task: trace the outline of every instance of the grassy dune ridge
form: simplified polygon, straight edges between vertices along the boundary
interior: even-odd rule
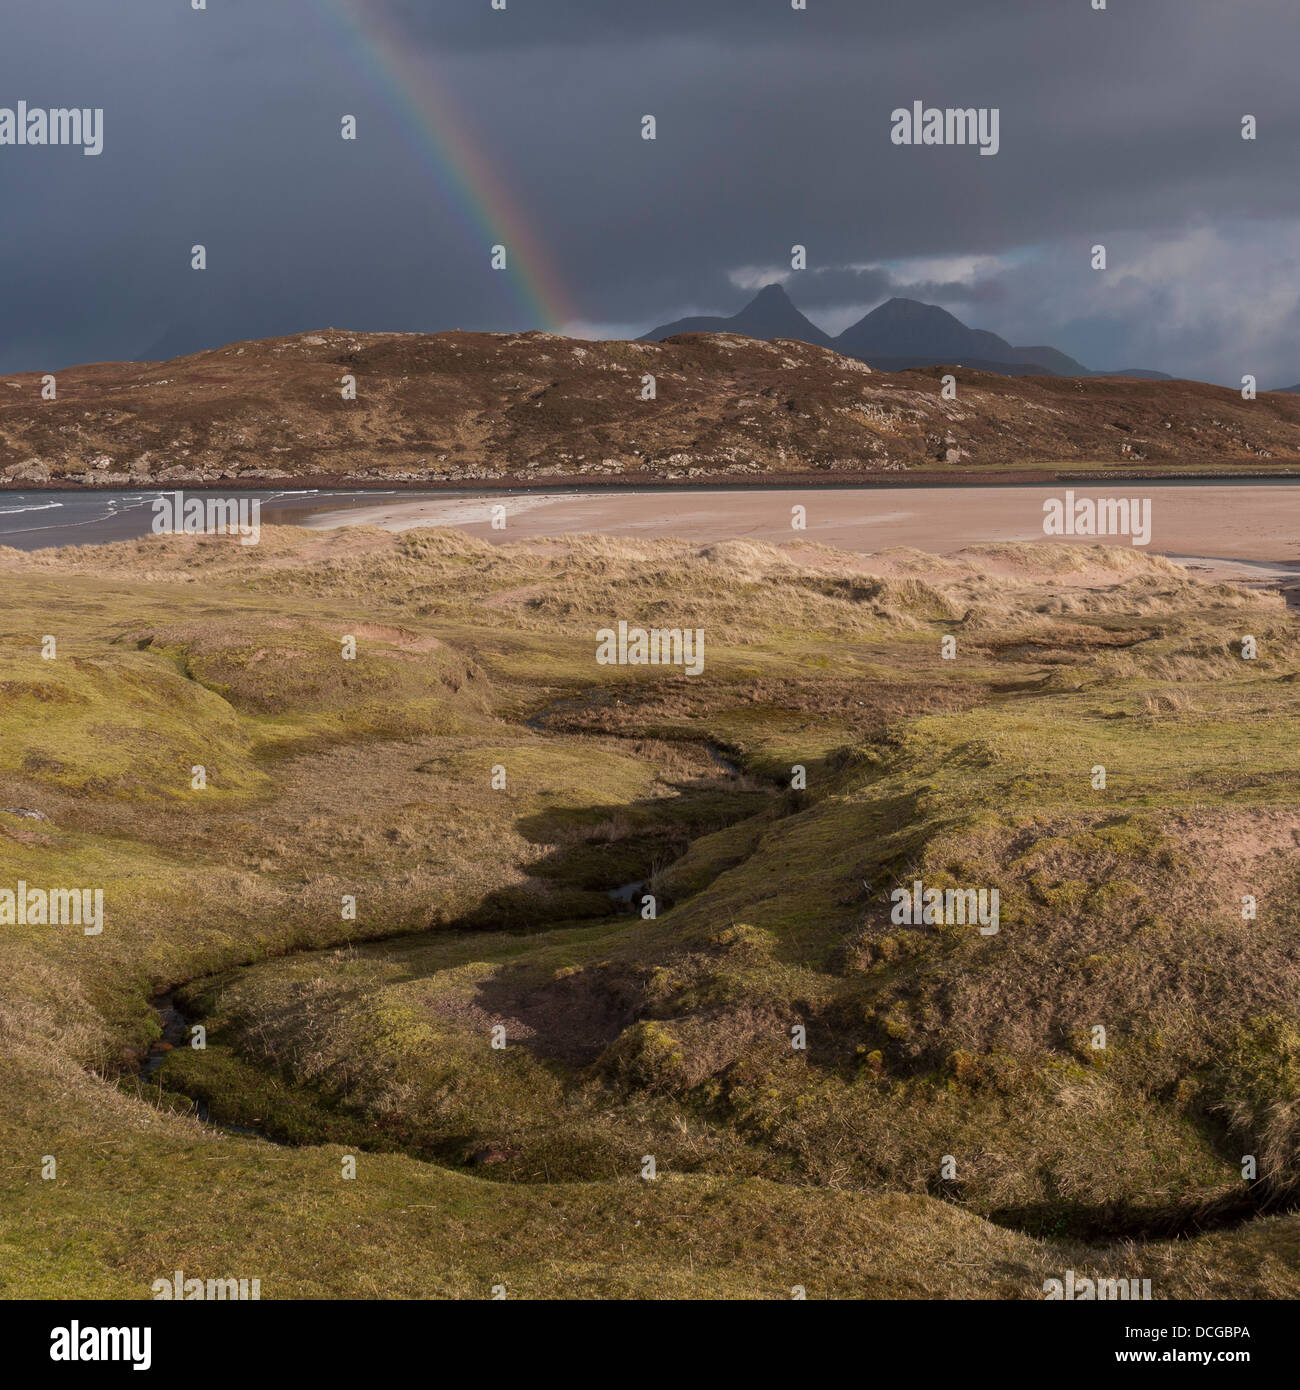
[[[1300,1217],[1290,1215],[1300,1154],[1300,809],[1300,639],[1278,596],[1195,582],[1171,562],[1130,549],[997,545],[940,558],[902,550],[866,558],[816,546],[562,538],[493,547],[452,531],[268,531],[257,549],[186,537],[0,557],[7,600],[0,629],[0,806],[41,810],[45,820],[0,811],[0,885],[102,886],[106,928],[0,926],[0,1285],[7,1294],[140,1296],[171,1270],[261,1277],[265,1296],[483,1296],[500,1281],[516,1296],[771,1296],[1033,1297],[1061,1269],[1152,1279],[1156,1296],[1295,1296]],[[596,630],[618,621],[705,629],[705,673],[596,665]],[[890,890],[919,878],[929,887],[998,888],[1000,931],[891,921]],[[171,988],[207,1030],[207,1049],[175,1048],[146,1083],[122,1072],[160,1033],[150,996]],[[272,1141],[200,1123],[194,1101]],[[610,898],[656,898],[653,921]]]

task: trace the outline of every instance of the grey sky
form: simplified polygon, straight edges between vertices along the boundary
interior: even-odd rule
[[[0,370],[33,370],[330,325],[362,329],[521,328],[540,326],[547,302],[573,332],[627,334],[692,313],[733,313],[763,281],[782,274],[794,302],[833,332],[895,292],[929,300],[1018,343],[1050,343],[1094,367],[1144,366],[1236,384],[1249,371],[1266,387],[1300,381],[1300,95],[1292,72],[1300,55],[1300,7],[1287,0],[1112,0],[1098,13],[1090,0],[810,0],[804,12],[781,0],[509,0],[503,13],[484,0],[212,0],[198,13],[184,0],[46,0],[8,12],[0,58],[0,105],[104,107],[105,152],[0,146],[0,303],[5,311]],[[1000,108],[1001,151],[891,145],[890,111],[913,103]],[[494,180],[507,189],[521,222],[496,221],[480,195]],[[511,250],[511,272],[489,269],[492,240]],[[807,245],[809,270],[789,273],[789,248]],[[1092,243],[1107,244],[1108,271],[1089,268]],[[358,116],[358,141],[339,139],[342,114]],[[193,243],[208,247],[209,270],[188,268]],[[1243,114],[1259,118],[1258,140],[1240,139]],[[658,119],[657,141],[639,138],[645,113]]]

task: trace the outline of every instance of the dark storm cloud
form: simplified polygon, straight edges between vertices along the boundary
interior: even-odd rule
[[[722,40],[730,46],[744,47],[775,42],[795,46],[855,41],[865,45],[934,24],[967,26],[989,22],[974,15],[977,6],[955,0],[808,0],[807,10],[795,12],[789,0],[544,0],[508,0],[505,11],[493,11],[488,4],[430,4],[428,0],[373,0],[401,22],[412,38],[443,50],[589,44],[619,46],[678,37]],[[1005,0],[987,6],[997,22],[1013,24],[1033,16],[1041,0]]]
[[[824,306],[848,303],[867,303],[878,302],[894,294],[898,287],[894,278],[886,270],[876,267],[839,267],[823,269],[814,267],[808,273],[800,275],[791,287],[797,291],[800,304],[806,311],[813,311]]]
[[[788,271],[791,245],[807,245],[811,270],[786,280],[792,298],[821,320],[900,292],[942,303],[1015,341],[1050,342],[1099,366],[1144,365],[1232,380],[1251,369],[1270,385],[1300,379],[1295,346],[1300,103],[1291,74],[1300,28],[1293,0],[1115,0],[1100,14],[1085,0],[972,4],[967,0],[811,0],[805,12],[777,0],[512,0],[502,12],[482,0],[212,0],[201,14],[176,0],[106,7],[94,0],[47,0],[9,14],[0,64],[0,102],[105,107],[105,153],[0,148],[0,196],[7,220],[0,283],[6,330],[0,368],[34,369],[336,324],[358,328],[532,327],[538,317],[520,278],[487,269],[488,241],[517,233],[478,222],[471,199],[438,169],[394,79],[353,43],[331,13],[376,16],[462,113],[466,133],[523,212],[526,238],[551,262],[577,322],[631,331],[693,312],[732,312],[745,301],[744,268]],[[889,112],[914,101],[1001,109],[1001,152],[892,146]],[[1092,243],[1106,242],[1112,265],[1103,277],[1087,266]],[[352,146],[337,136],[341,113],[358,115],[361,138]],[[210,270],[189,270],[189,247],[208,245]],[[1242,114],[1259,117],[1260,139],[1239,139]],[[640,140],[640,118],[657,117],[658,140]]]
[[[966,281],[907,278],[881,267],[867,266],[815,269],[786,281],[787,288],[797,293],[800,305],[809,313],[825,307],[849,304],[876,304],[896,294],[931,301],[961,300],[965,303],[995,303],[1006,299],[1008,291],[1005,281],[999,277]]]

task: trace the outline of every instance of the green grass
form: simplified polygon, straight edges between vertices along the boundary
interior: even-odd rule
[[[1241,1199],[1241,1155],[1256,1154],[1264,1191],[1286,1202],[1296,1173],[1297,805],[1300,643],[1281,605],[1125,551],[998,547],[950,561],[892,552],[877,567],[824,549],[575,540],[493,548],[451,532],[317,536],[272,530],[257,552],[182,539],[1,559],[10,600],[0,636],[0,805],[42,809],[44,822],[0,813],[0,883],[102,886],[106,932],[16,926],[2,930],[0,1278],[11,1295],[140,1296],[172,1269],[263,1278],[266,1296],[484,1296],[500,1281],[516,1296],[817,1296],[1031,1296],[1060,1268],[1154,1275],[1158,1295],[1294,1296],[1297,1217],[1262,1218],[1187,1242],[1141,1238],[1194,1211]],[[617,618],[707,629],[704,675],[596,666],[595,629]],[[928,886],[997,886],[1000,933],[891,922],[889,890],[920,876]],[[180,984],[179,1001],[208,1028],[208,1048],[171,1051],[152,1086],[115,1073],[158,1033],[149,995]],[[191,1099],[282,1142],[226,1135],[194,1120]],[[618,913],[607,890],[644,879],[657,914]],[[1243,631],[1260,638],[1258,662],[1235,654]],[[356,1182],[338,1177],[344,1152],[360,1155]],[[43,662],[39,638],[53,629],[60,655]]]

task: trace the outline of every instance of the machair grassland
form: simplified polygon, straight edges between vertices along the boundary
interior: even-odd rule
[[[1195,582],[1171,562],[1123,548],[991,545],[944,559],[902,550],[866,558],[811,545],[641,543],[580,537],[492,546],[451,531],[270,531],[255,549],[224,539],[178,538],[0,557],[0,806],[41,810],[44,821],[0,811],[0,885],[103,887],[105,928],[0,927],[0,1292],[9,1297],[141,1296],[170,1274],[260,1277],[264,1297],[525,1297],[934,1297],[1040,1297],[1046,1277],[1150,1277],[1155,1297],[1293,1297],[1300,1293],[1300,1028],[1300,635],[1277,595]],[[596,664],[596,631],[617,621],[705,630],[705,672]],[[1001,929],[892,923],[890,891],[919,877],[929,887],[998,887]],[[146,1080],[134,1064],[160,1033],[152,998],[165,989],[208,1031],[205,1051],[178,1045]],[[658,903],[651,921],[609,897],[629,883]]]

